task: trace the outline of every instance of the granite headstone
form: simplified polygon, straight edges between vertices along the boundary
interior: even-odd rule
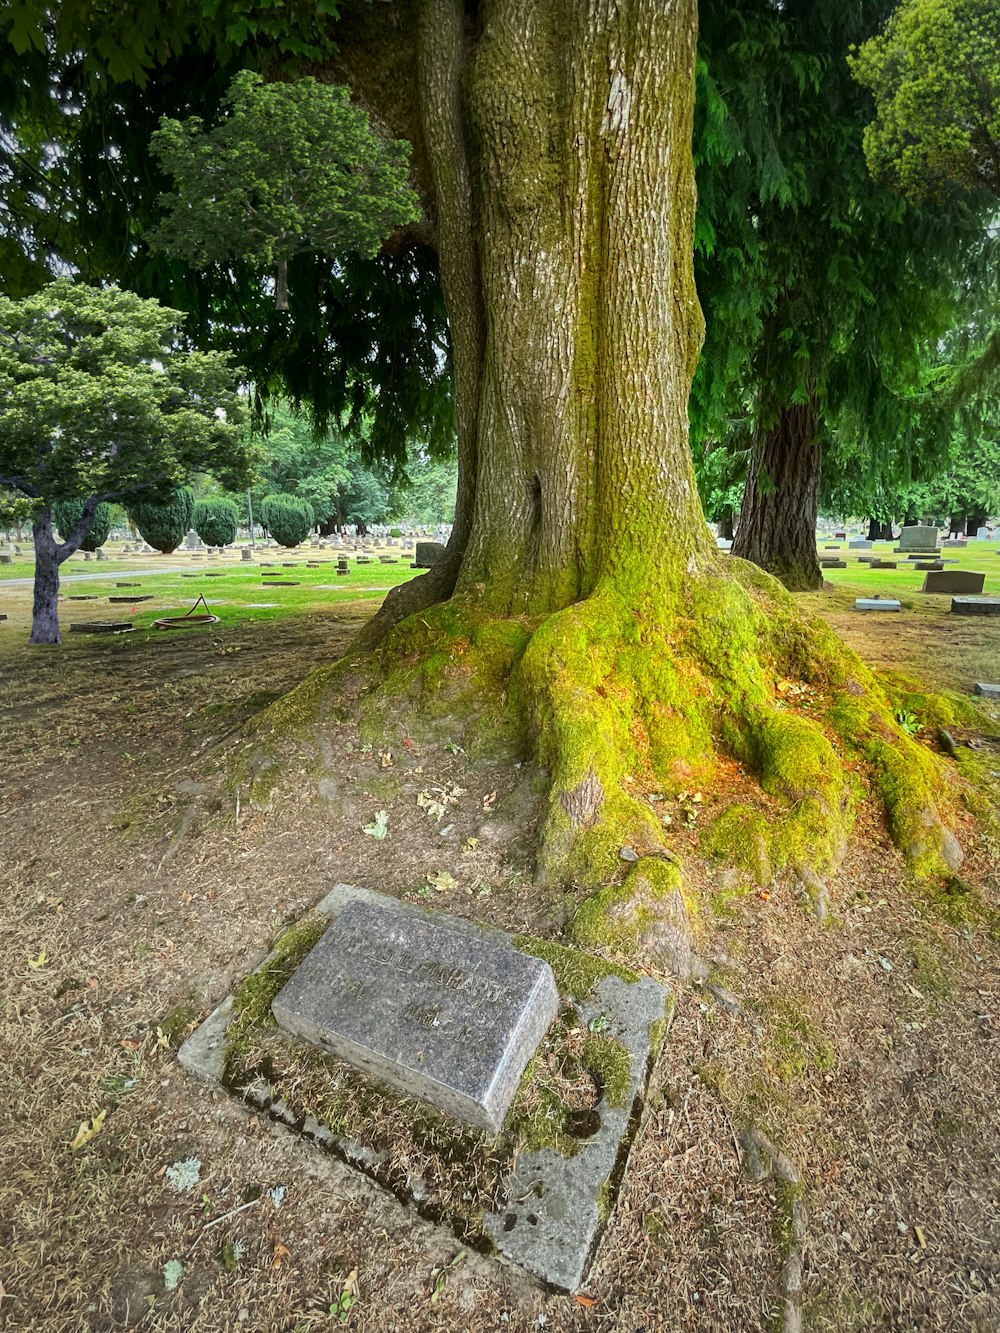
[[[558,995],[551,969],[546,962],[519,952],[508,942],[469,934],[433,918],[355,900],[347,904],[274,1001],[273,1012],[279,1027],[292,1035],[306,1039],[407,1094],[426,1101],[477,1127],[498,1131],[526,1066],[557,1011]]]

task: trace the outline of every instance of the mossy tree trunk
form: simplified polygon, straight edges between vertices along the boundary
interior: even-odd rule
[[[696,5],[688,0],[668,10],[656,0],[492,0],[471,22],[459,0],[427,0],[411,9],[415,86],[392,128],[415,142],[415,168],[434,224],[452,337],[460,466],[458,506],[448,558],[390,601],[371,639],[399,616],[458,591],[499,615],[554,612],[590,594],[602,579],[681,583],[687,563],[710,550],[687,443],[687,397],[704,327],[693,283],[691,243],[695,203],[691,148]],[[363,101],[390,119],[402,109],[379,106],[379,79],[400,72],[392,48],[404,40],[408,23],[377,16],[343,24],[345,70]],[[371,39],[386,44],[381,63],[371,60]]]
[[[389,132],[412,141],[414,175],[436,243],[451,329],[460,489],[447,555],[427,574],[395,590],[359,639],[359,650],[376,650],[365,673],[354,658],[338,677],[346,697],[398,727],[401,697],[427,706],[445,693],[450,727],[462,701],[479,733],[529,746],[551,784],[539,855],[539,880],[605,883],[615,876],[623,843],[649,858],[668,855],[663,824],[642,793],[700,781],[723,753],[743,763],[789,811],[775,863],[834,860],[849,814],[851,785],[820,723],[790,714],[776,690],[783,677],[826,674],[838,733],[865,754],[876,747],[865,670],[818,630],[804,626],[791,599],[765,574],[719,553],[702,516],[688,444],[688,396],[703,329],[693,278],[694,173],[691,147],[697,0],[484,0],[471,15],[461,0],[415,0],[407,5],[346,7],[338,32],[341,64],[334,72]],[[795,492],[774,518],[798,534],[791,552],[803,586],[817,586],[815,523],[819,464],[815,412],[792,408],[760,465],[771,470],[782,450]],[[919,823],[921,855],[932,859],[941,844],[928,779],[894,819],[904,840]],[[916,750],[881,702],[877,715],[878,743]]]
[[[772,426],[755,436],[733,552],[777,576],[791,590],[811,590],[823,585],[817,553],[816,534],[821,467],[821,449],[818,416],[813,402],[781,408]]]

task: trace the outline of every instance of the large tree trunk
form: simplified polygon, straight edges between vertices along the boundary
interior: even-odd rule
[[[368,641],[424,599],[439,600],[454,589],[499,615],[553,612],[585,597],[603,577],[668,577],[676,586],[690,560],[705,561],[711,546],[697,494],[687,438],[687,397],[704,327],[693,281],[691,242],[695,203],[691,151],[696,10],[692,0],[667,10],[658,0],[497,0],[481,7],[477,40],[470,46],[461,0],[427,0],[417,38],[420,132],[416,155],[431,198],[453,346],[460,471],[458,505],[448,555],[432,572],[391,597]]]
[[[855,790],[822,727],[778,700],[777,681],[804,670],[826,674],[832,699],[844,705],[829,726],[865,753],[892,735],[912,765],[920,762],[863,664],[804,625],[787,593],[749,564],[720,555],[702,514],[688,443],[688,396],[703,329],[693,278],[694,175],[692,150],[696,0],[485,0],[470,9],[462,0],[416,0],[410,5],[346,5],[338,33],[342,77],[386,131],[412,141],[414,179],[434,231],[451,331],[460,468],[455,525],[446,555],[429,573],[394,591],[359,640],[359,654],[333,671],[344,705],[369,711],[369,724],[408,735],[446,714],[449,738],[466,725],[473,743],[533,753],[550,786],[538,858],[539,880],[608,884],[617,877],[623,845],[641,856],[643,883],[671,879],[664,824],[642,794],[711,782],[719,751],[756,774],[787,814],[772,817],[775,864],[835,861]],[[789,408],[762,445],[739,535],[762,524],[790,582],[819,586],[815,525],[820,467],[815,411]],[[929,782],[890,815],[899,840],[937,869],[944,836],[935,811],[925,809]],[[756,483],[766,472],[780,488],[777,504]]]
[[[754,440],[733,554],[749,560],[778,577],[791,590],[806,590],[822,586],[816,539],[821,462],[818,419],[814,403],[783,407],[772,425]]]

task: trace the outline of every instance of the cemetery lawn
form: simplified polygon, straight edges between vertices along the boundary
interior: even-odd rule
[[[789,880],[766,884],[698,857],[699,829],[741,789],[735,766],[726,786],[662,803],[700,907],[698,946],[716,988],[678,983],[677,1007],[623,1189],[582,1299],[540,1291],[306,1143],[187,1076],[176,1063],[176,1046],[335,882],[356,883],[542,939],[556,940],[581,894],[541,892],[532,885],[532,853],[542,799],[527,767],[474,760],[449,744],[367,746],[348,723],[330,719],[313,745],[276,747],[274,768],[250,772],[246,729],[314,667],[336,660],[392,583],[411,576],[409,565],[306,569],[304,552],[292,557],[300,587],[262,590],[260,571],[226,562],[218,579],[155,573],[156,565],[212,566],[178,555],[101,568],[74,558],[67,573],[100,573],[103,581],[62,587],[100,593],[98,602],[61,602],[62,648],[27,648],[30,588],[0,587],[0,710],[3,750],[0,844],[5,906],[0,931],[0,1143],[0,1329],[65,1330],[390,1330],[767,1330],[782,1323],[789,1277],[800,1263],[806,1329],[985,1329],[1000,1326],[1000,1128],[996,1089],[1000,944],[997,834],[959,815],[966,864],[950,882],[916,886],[867,801],[820,920]],[[826,572],[830,587],[799,600],[828,619],[871,664],[965,696],[973,682],[1000,676],[1000,620],[949,616],[950,598],[919,595],[920,574],[852,568]],[[137,632],[112,639],[67,633],[71,619],[107,617],[117,569],[137,568],[156,601],[122,608]],[[802,1186],[751,1177],[745,1126],[756,1125],[802,1171]],[[1000,705],[980,702],[953,731],[1000,773]],[[188,608],[203,591],[222,621],[209,631],[151,631],[155,616]],[[991,568],[985,592],[1000,593],[1000,556],[972,543],[951,568]],[[865,616],[850,609],[855,595],[900,595],[903,613]],[[380,810],[388,817],[384,840],[364,833]],[[936,749],[935,728],[914,716],[921,737]]]

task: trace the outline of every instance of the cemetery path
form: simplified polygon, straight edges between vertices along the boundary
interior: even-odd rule
[[[71,582],[106,581],[113,576],[117,578],[140,578],[144,575],[157,574],[177,574],[190,572],[190,566],[174,566],[151,569],[147,566],[141,569],[120,568],[117,564],[101,562],[101,567],[97,570],[85,573],[60,573],[60,584]],[[23,578],[0,579],[0,594],[7,587],[17,587],[32,586],[34,582],[33,576]],[[232,565],[228,568],[237,568],[240,566]]]
[[[967,828],[964,877],[938,896],[913,890],[881,823],[867,805],[846,860],[827,886],[826,921],[809,912],[791,882],[759,886],[696,858],[697,820],[732,791],[706,789],[699,807],[668,802],[691,890],[703,902],[703,950],[717,989],[676,983],[677,1011],[620,1198],[582,1298],[542,1292],[292,1135],[183,1074],[174,1058],[177,1042],[263,957],[276,934],[340,880],[359,884],[511,929],[556,938],[575,900],[534,889],[531,863],[538,799],[527,769],[478,763],[449,746],[415,746],[407,736],[380,754],[335,720],[322,728],[322,782],[311,750],[280,766],[272,793],[257,803],[231,778],[244,724],[321,662],[338,657],[372,604],[325,614],[219,628],[204,637],[85,640],[52,652],[0,645],[0,855],[5,909],[0,918],[0,1143],[0,1329],[91,1330],[134,1328],[209,1333],[232,1328],[305,1333],[337,1326],[344,1291],[358,1295],[346,1325],[354,1330],[602,1330],[768,1330],[787,1317],[789,1284],[799,1273],[805,1328],[982,1329],[1000,1326],[1000,1117],[996,1092],[1000,959],[997,931],[966,909],[974,887],[995,904],[999,896],[997,847]],[[936,628],[892,624],[891,662],[966,689],[991,641],[959,635],[944,652]],[[760,1129],[803,1173],[803,1190],[749,1174],[748,1124]],[[880,666],[884,632],[867,620],[854,645]],[[388,815],[384,841],[361,832],[380,809]]]

